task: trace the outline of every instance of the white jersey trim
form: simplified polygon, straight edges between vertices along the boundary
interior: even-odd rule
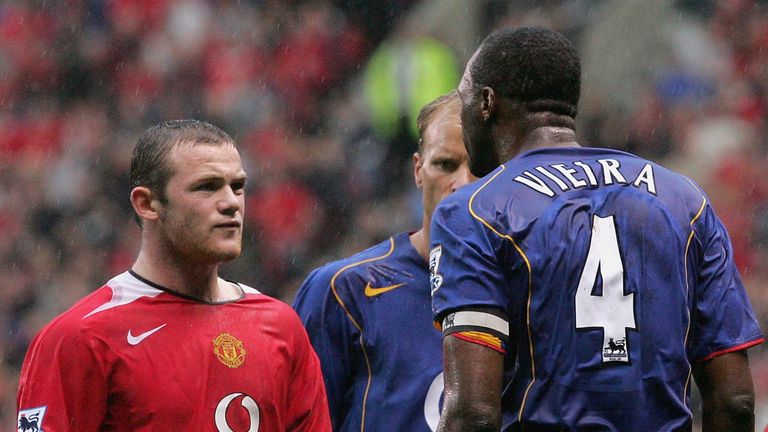
[[[256,289],[242,283],[238,283],[238,285],[242,288],[245,293],[250,294],[261,294],[261,292],[257,290]]]
[[[154,297],[164,292],[152,287],[137,279],[128,272],[124,272],[114,277],[108,281],[106,285],[112,290],[112,298],[107,302],[101,305],[83,317],[83,319],[100,312],[110,309],[128,304],[142,297]]]

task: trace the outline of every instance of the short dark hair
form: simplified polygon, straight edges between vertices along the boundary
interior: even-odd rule
[[[470,68],[471,78],[476,87],[490,87],[501,96],[505,96],[522,102],[529,112],[549,111],[575,118],[579,99],[581,71],[579,58],[575,48],[567,38],[553,30],[538,27],[504,28],[491,34],[483,42]]]
[[[133,152],[130,175],[131,190],[139,186],[144,186],[155,192],[162,203],[166,200],[165,189],[169,179],[173,174],[168,164],[167,157],[172,149],[182,143],[201,144],[229,144],[235,146],[235,141],[225,132],[219,128],[207,122],[193,119],[184,119],[161,122],[147,129],[138,140]],[[141,226],[140,218],[136,215],[137,223]]]
[[[417,119],[417,125],[419,137],[418,144],[418,150],[421,154],[423,150],[423,138],[427,128],[430,123],[432,115],[440,108],[454,104],[460,104],[460,98],[458,93],[455,89],[450,92],[440,96],[422,108],[419,113]]]

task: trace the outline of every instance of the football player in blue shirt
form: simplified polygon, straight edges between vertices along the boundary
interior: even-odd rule
[[[428,432],[436,430],[439,416],[439,402],[442,394],[441,333],[433,326],[427,259],[429,247],[429,223],[435,207],[440,200],[474,178],[470,174],[459,122],[460,100],[454,91],[437,99],[422,109],[417,121],[420,136],[419,149],[413,156],[415,182],[422,192],[423,218],[421,230],[411,233],[400,233],[379,244],[345,259],[332,262],[313,271],[299,290],[294,305],[308,331],[310,339],[320,359],[328,394],[334,431],[391,431]]]
[[[574,47],[561,35],[543,27],[503,29],[488,36],[470,60],[459,87],[462,125],[472,173],[483,178],[446,198],[437,208],[432,219],[430,264],[434,314],[444,332],[445,400],[439,431],[636,431],[690,431],[693,425],[690,404],[691,377],[695,378],[702,395],[704,431],[752,431],[754,427],[754,395],[746,349],[764,341],[734,263],[729,237],[707,197],[693,181],[654,163],[621,151],[581,147],[575,142],[574,123],[580,91],[580,63]]]

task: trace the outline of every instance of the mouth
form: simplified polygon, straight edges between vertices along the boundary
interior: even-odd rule
[[[228,229],[239,228],[241,227],[241,222],[237,221],[228,221],[230,222],[221,223],[214,226],[214,228],[224,228]]]

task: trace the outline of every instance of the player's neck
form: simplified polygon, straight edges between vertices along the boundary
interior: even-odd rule
[[[516,154],[540,148],[559,147],[578,147],[579,145],[576,141],[575,131],[571,128],[547,126],[534,129],[525,135],[522,139],[517,149]]]
[[[218,278],[218,264],[194,264],[177,262],[166,255],[155,256],[142,248],[132,270],[137,274],[155,284],[159,285],[168,290],[206,302],[220,302],[240,298],[241,292],[235,285]]]
[[[418,253],[426,261],[428,260],[429,250],[429,230],[428,223],[419,230],[410,235],[409,239],[411,243]]]

